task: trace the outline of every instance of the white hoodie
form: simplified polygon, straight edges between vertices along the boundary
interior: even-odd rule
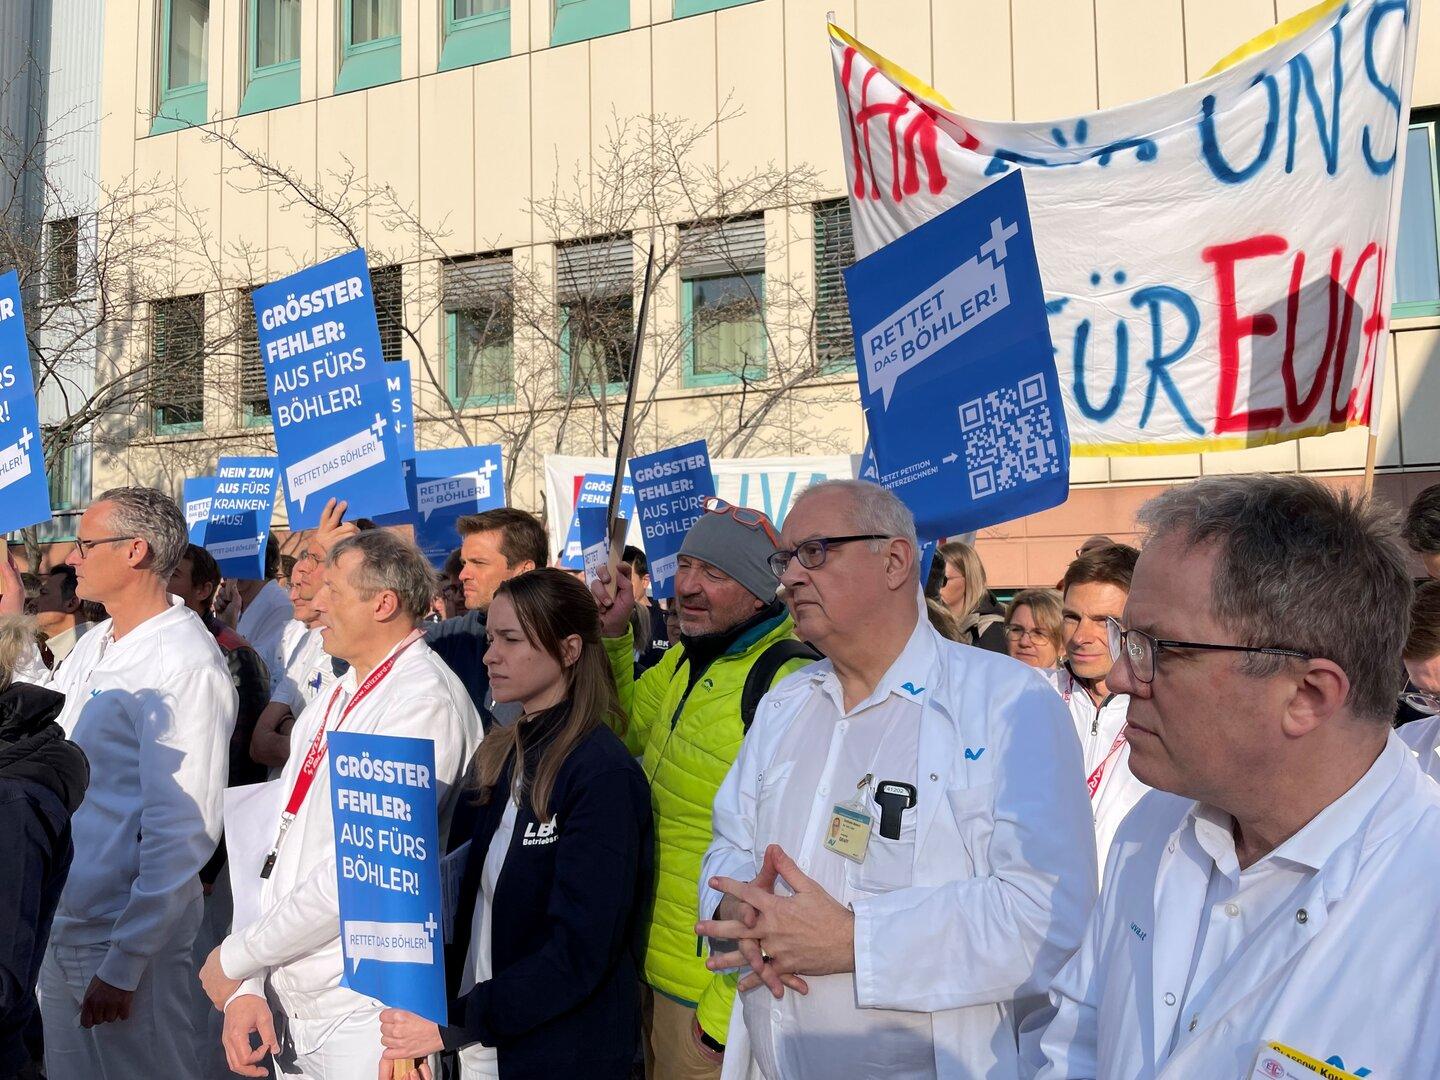
[[[58,722],[88,756],[92,771],[84,802],[72,819],[75,857],[55,915],[50,942],[61,947],[110,943],[97,977],[121,989],[135,989],[152,955],[165,945],[184,910],[202,894],[197,874],[216,849],[222,826],[222,799],[228,775],[228,747],[237,712],[237,697],[223,655],[200,618],[172,597],[172,605],[114,641],[108,619],[81,638],[56,672],[28,680],[51,686],[67,698]]]
[[[247,981],[239,993],[262,995],[265,975],[287,1015],[303,1019],[336,1019],[355,1011],[370,1000],[340,985],[343,967],[328,756],[318,767],[309,791],[281,845],[270,877],[261,883],[261,915],[253,924],[227,938],[221,946],[221,966],[228,977]],[[421,639],[404,650],[390,671],[344,720],[343,730],[433,740],[442,846],[463,776],[480,739],[481,722],[466,690],[444,662]],[[358,686],[353,667],[339,681],[336,690],[316,697],[298,718],[291,735],[293,748],[279,782],[279,802],[288,799],[333,695],[330,724],[332,730]]]

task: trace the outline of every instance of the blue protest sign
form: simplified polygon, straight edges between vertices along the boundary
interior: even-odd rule
[[[1069,440],[1021,175],[1017,169],[845,270],[864,408],[880,478],[913,510],[921,536],[952,536],[1061,504],[1068,495]]]
[[[49,521],[52,515],[38,412],[18,274],[11,271],[0,276],[0,532],[6,532]]]
[[[441,921],[443,917],[433,741],[333,730],[328,737],[341,943],[344,961],[342,986],[444,1025],[447,1018]]]
[[[596,570],[607,562],[610,548],[608,533],[608,507],[583,506],[577,510],[582,563],[587,585],[597,580]]]
[[[221,573],[227,578],[264,579],[265,547],[269,534],[278,485],[278,471],[276,459],[268,457],[223,457],[218,460],[203,544],[218,563]]]
[[[391,408],[391,418],[396,434],[398,450],[402,460],[408,460],[415,453],[414,416],[414,405],[409,364],[404,361],[384,362],[387,395]]]
[[[650,592],[654,598],[674,597],[674,581],[680,546],[693,523],[703,512],[703,498],[716,494],[707,446],[704,440],[698,440],[681,446],[630,459],[629,465],[651,581]]]
[[[938,541],[931,540],[927,541],[921,541],[919,553],[920,567],[920,575],[919,580],[923,588],[927,584],[938,546]]]
[[[347,500],[349,517],[376,516],[406,507],[406,489],[364,250],[358,249],[254,290],[253,298],[281,469],[292,531],[316,526],[327,498]]]
[[[216,477],[187,477],[183,482],[182,498],[189,542],[203,547],[215,488]]]
[[[411,498],[411,517],[417,544],[435,567],[440,567],[460,542],[456,526],[459,517],[505,506],[505,493],[502,449],[497,443],[480,446],[418,451],[412,459]]]
[[[582,507],[595,506],[608,507],[610,493],[613,486],[613,477],[602,474],[586,474],[582,482],[570,523],[561,562],[565,568],[575,570],[583,569],[582,546],[579,511]],[[636,507],[634,489],[629,476],[623,479],[620,514],[632,523],[635,519]]]

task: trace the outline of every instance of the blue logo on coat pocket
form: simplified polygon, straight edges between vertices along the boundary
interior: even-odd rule
[[[965,760],[970,761],[978,761],[987,748],[983,747],[977,749],[973,749],[967,747],[964,752]]]

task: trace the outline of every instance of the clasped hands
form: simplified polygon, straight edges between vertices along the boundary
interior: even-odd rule
[[[713,954],[706,962],[710,971],[750,968],[737,987],[743,992],[764,984],[775,998],[781,998],[786,988],[805,995],[809,990],[805,977],[854,971],[854,914],[808,877],[781,847],[771,844],[766,850],[761,870],[750,883],[719,876],[711,879],[710,886],[726,894],[713,918],[696,924],[697,935],[737,942],[736,951]],[[775,882],[783,880],[794,895],[786,896],[775,893]]]

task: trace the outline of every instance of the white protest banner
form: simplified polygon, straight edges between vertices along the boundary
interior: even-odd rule
[[[989,122],[965,116],[934,90],[832,25],[830,31],[857,257],[868,255],[1016,168],[1022,170],[1072,443],[1076,454],[1151,454],[1242,448],[1371,424],[1382,381],[1404,147],[1404,125],[1414,60],[1418,0],[1327,0],[1225,58],[1219,73],[1150,100],[1044,123]],[[984,286],[976,267],[959,268],[967,288]]]

